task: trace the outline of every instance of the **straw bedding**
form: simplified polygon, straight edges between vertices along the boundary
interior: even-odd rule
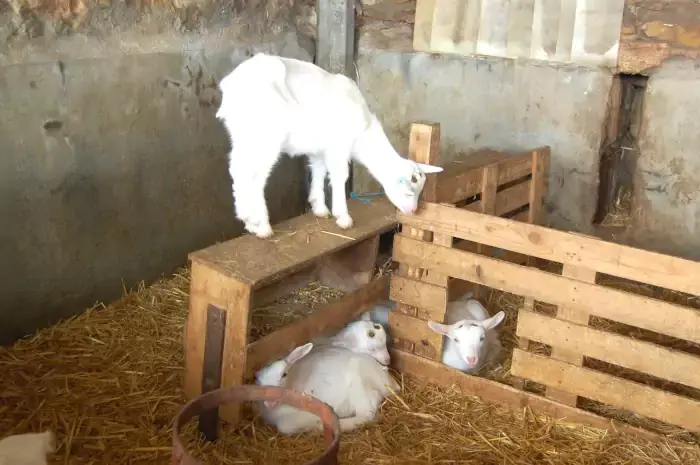
[[[177,410],[185,403],[181,390],[183,361],[182,334],[187,311],[189,279],[187,268],[170,278],[127,294],[112,305],[96,307],[0,351],[0,436],[50,428],[56,432],[60,448],[51,458],[51,464],[143,464],[168,463],[170,448],[170,423]],[[403,391],[385,402],[376,424],[342,437],[340,463],[354,464],[425,463],[498,464],[604,464],[700,463],[700,451],[696,445],[662,441],[655,443],[583,427],[576,427],[533,415],[530,411],[514,412],[505,407],[487,405],[449,389],[420,385],[409,379],[401,379]],[[194,452],[211,464],[301,463],[317,456],[323,445],[319,436],[283,437],[275,435],[273,429],[250,420],[241,435],[224,427],[222,439],[212,446],[198,443],[191,424],[187,437]],[[492,313],[501,307],[511,316],[519,304],[518,297],[492,292],[489,304]],[[512,317],[505,320],[502,337],[508,353],[512,348]],[[485,376],[507,380],[507,366],[490,370]],[[306,288],[307,298],[322,299],[323,288]],[[256,319],[271,328],[276,325],[269,316]]]

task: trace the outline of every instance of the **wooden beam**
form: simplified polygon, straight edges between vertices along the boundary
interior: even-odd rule
[[[339,73],[354,79],[355,75],[354,60],[354,39],[355,23],[354,0],[318,0],[317,5],[317,19],[316,64],[322,68],[332,73]]]
[[[395,302],[400,303],[421,309],[429,319],[437,320],[444,316],[446,305],[447,307],[447,293],[444,287],[430,284],[422,281],[395,275],[391,277],[390,290],[390,299]]]
[[[511,370],[514,375],[526,377],[536,382],[550,386],[600,402],[623,408],[629,411],[654,419],[679,426],[693,432],[700,432],[700,402],[606,374],[572,365],[520,350],[516,348],[513,353],[513,357]]]
[[[458,238],[485,244],[551,261],[589,268],[598,272],[658,286],[677,291],[700,296],[700,263],[601,240],[593,237],[560,231],[543,227],[436,204],[426,203],[413,215],[398,214],[398,220],[403,224],[435,232],[450,234]]]
[[[600,317],[700,344],[700,312],[695,309],[603,286],[581,282],[577,280],[467,252],[442,247],[408,238],[397,236],[394,242],[394,260],[411,265],[419,265],[429,269],[435,269],[454,277],[557,305],[573,307]]]

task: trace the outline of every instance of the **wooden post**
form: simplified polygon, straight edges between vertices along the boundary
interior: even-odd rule
[[[544,202],[547,192],[548,181],[549,149],[545,150],[537,150],[532,153],[532,178],[529,198],[528,223],[542,225],[544,214]],[[525,297],[523,303],[523,310],[533,311],[535,302],[533,298]],[[529,348],[529,340],[522,337],[518,339],[518,347],[526,352]],[[513,382],[513,386],[519,389],[524,389],[524,380],[520,378],[515,378]],[[529,266],[536,266],[536,260],[534,257],[528,256],[526,263]]]
[[[481,213],[493,215],[496,213],[496,204],[498,185],[499,169],[499,165],[491,165],[483,169],[481,199]],[[487,297],[484,286],[478,285],[474,285],[474,297],[484,299]],[[477,244],[476,249],[478,253],[490,256],[492,248],[482,244]]]
[[[216,384],[226,387],[243,384],[246,362],[248,329],[251,304],[251,291],[250,287],[201,264],[193,263],[191,275],[190,306],[186,346],[185,395],[189,400],[203,394],[203,389],[216,388]],[[219,416],[234,425],[238,423],[240,412],[240,404],[229,404],[219,408]],[[216,341],[216,320],[224,324],[223,337],[223,349],[216,346],[221,343]],[[219,318],[211,314],[211,308],[222,309],[225,314]],[[218,369],[220,373],[220,380],[212,373]],[[214,337],[214,343],[207,341],[210,334]]]
[[[440,130],[439,124],[414,123],[411,127],[409,146],[409,159],[426,164],[437,165],[439,154]],[[424,281],[444,288],[444,292],[447,293],[448,276],[437,273],[430,273],[420,268],[410,267],[399,263],[399,276],[403,276]],[[439,245],[452,247],[452,237],[442,234],[433,234],[429,231],[408,227],[403,229],[402,235],[424,241],[431,241]],[[442,347],[440,342],[436,355],[413,342],[398,340],[395,347],[430,358],[440,358]],[[434,201],[434,187],[435,180],[433,176],[429,176],[421,197],[422,201]],[[414,317],[418,316],[418,309],[402,303],[397,303],[395,312],[402,313]],[[390,311],[389,320],[390,326],[400,324],[392,316]],[[444,320],[444,311],[442,316]]]
[[[561,275],[574,279],[593,284],[595,283],[596,276],[596,272],[592,270],[568,265],[564,265]],[[557,310],[557,318],[582,325],[589,325],[590,314],[578,310],[561,306]],[[551,357],[554,359],[569,363],[573,365],[582,366],[583,356],[565,349],[553,347]],[[577,401],[577,396],[548,386],[546,392],[547,397],[567,405],[576,407]]]

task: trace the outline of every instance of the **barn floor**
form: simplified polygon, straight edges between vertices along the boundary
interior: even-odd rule
[[[131,293],[112,305],[95,308],[6,348],[0,348],[0,436],[50,428],[57,433],[59,447],[50,464],[152,464],[169,462],[172,417],[184,403],[181,386],[183,360],[182,335],[188,304],[189,272],[185,269],[171,278]],[[421,386],[405,378],[402,393],[387,400],[375,425],[342,436],[340,463],[345,464],[596,464],[700,464],[700,450],[697,445],[648,441],[560,423],[525,412],[514,412],[502,407],[485,405],[450,390]],[[321,446],[320,436],[277,437],[272,429],[255,421],[248,424],[243,435],[229,431],[215,446],[196,447],[198,454],[212,464],[299,464],[316,457]]]

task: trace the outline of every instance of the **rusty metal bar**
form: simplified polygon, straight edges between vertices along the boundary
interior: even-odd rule
[[[226,312],[216,306],[209,304],[207,310],[204,355],[202,381],[202,393],[206,393],[221,388],[223,351],[226,321]],[[201,413],[199,417],[198,429],[203,436],[209,441],[216,441],[218,434],[218,430],[219,416],[218,407],[207,410]]]

